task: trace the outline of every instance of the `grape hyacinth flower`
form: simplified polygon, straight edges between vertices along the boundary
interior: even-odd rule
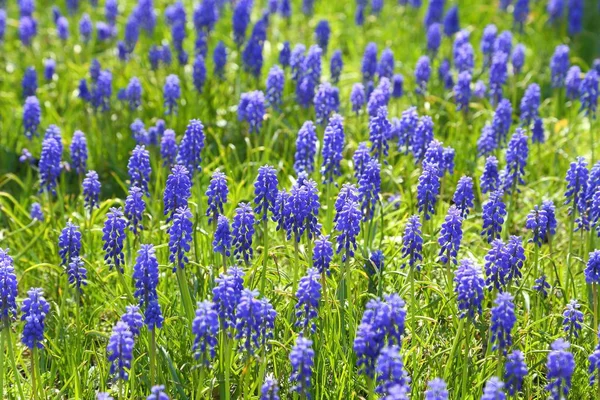
[[[72,140],[70,147],[71,159],[72,160],[71,167],[80,175],[84,174],[87,169],[87,162],[88,154],[87,143],[85,135],[82,131],[78,130],[74,132]]]
[[[177,163],[185,166],[190,174],[192,178],[196,172],[200,172],[202,170],[201,165],[202,160],[201,153],[205,145],[204,127],[201,121],[192,118],[189,123],[180,144],[177,156]]]
[[[40,104],[36,96],[30,96],[26,98],[25,103],[23,109],[23,121],[24,133],[26,137],[30,140],[35,136],[37,136],[38,126],[39,128],[41,117],[41,111]]]
[[[277,313],[266,298],[260,300],[256,298],[258,292],[246,289],[242,290],[236,310],[236,339],[243,339],[240,343],[241,347],[246,351],[246,356],[254,355],[257,350],[265,347],[268,340],[272,338],[273,334],[274,323]]]
[[[339,80],[343,67],[343,63],[342,54],[340,50],[335,50],[332,55],[330,61],[330,70],[331,82],[334,84],[338,84]]]
[[[315,240],[313,258],[313,265],[317,270],[319,274],[325,275],[329,276],[331,271],[329,269],[331,261],[333,257],[333,246],[329,239],[329,235],[322,235],[317,239]]]
[[[454,277],[455,286],[454,290],[457,295],[458,308],[461,313],[460,318],[468,317],[469,319],[473,320],[476,314],[481,314],[482,308],[484,280],[481,274],[481,269],[472,260],[466,259],[461,260],[458,268],[455,273],[455,279]]]
[[[128,326],[124,321],[118,321],[114,328],[107,347],[108,359],[111,364],[110,369],[110,374],[115,376],[115,379],[128,380],[129,375],[126,370],[130,369],[133,356],[133,350],[134,342],[133,335]]]
[[[424,20],[423,22],[425,26],[429,26],[434,23],[442,21],[444,9],[444,5],[445,1],[443,0],[433,0],[429,2],[429,5],[425,14]]]
[[[61,258],[61,265],[66,268],[73,258],[79,257],[81,250],[81,233],[78,226],[71,223],[72,222],[67,222],[66,227],[62,230],[58,240],[59,251],[59,255]]]
[[[494,376],[487,381],[483,391],[483,396],[482,394],[481,400],[506,400],[506,397],[504,393],[504,384],[498,377]]]
[[[233,11],[232,21],[232,25],[235,43],[239,48],[244,42],[247,28],[250,22],[250,15],[252,7],[252,1],[248,0],[242,0],[237,3]]]
[[[52,136],[46,136],[42,143],[42,148],[40,160],[38,166],[39,169],[40,193],[45,192],[56,194],[56,188],[61,170],[60,162],[61,160],[62,146],[56,138]]]
[[[142,145],[137,145],[134,149],[128,163],[128,171],[130,179],[130,187],[138,186],[147,196],[151,195],[149,193],[148,183],[150,178],[151,171],[149,151]]]
[[[326,82],[321,84],[320,84],[314,97],[314,103],[316,118],[316,123],[323,126],[332,113],[338,112],[339,108],[339,89]]]
[[[513,68],[514,75],[519,75],[523,67],[525,60],[525,46],[522,44],[518,44],[514,49],[511,55],[511,61]]]
[[[371,153],[373,154],[373,158],[381,161],[388,156],[388,151],[389,147],[387,141],[390,136],[391,125],[387,117],[387,107],[382,106],[377,109],[376,115],[371,117],[369,124],[369,132],[371,144]]]
[[[556,23],[558,20],[562,19],[563,14],[564,10],[564,0],[549,0],[547,6],[546,10],[549,16],[549,22],[552,24]]]
[[[492,308],[491,315],[491,341],[493,344],[493,350],[500,349],[505,356],[507,354],[507,350],[512,344],[512,337],[511,332],[516,322],[516,319],[513,300],[513,296],[507,292],[503,292],[498,294],[498,295],[494,301],[495,307]]]
[[[473,96],[478,99],[482,99],[485,98],[486,94],[487,88],[485,84],[482,80],[478,80],[475,84],[473,91]]]
[[[93,24],[89,14],[85,13],[84,13],[81,18],[79,22],[79,33],[84,43],[86,43],[90,41],[92,35],[93,29]]]
[[[315,35],[316,43],[322,48],[324,53],[326,53],[328,47],[331,30],[329,24],[327,20],[320,20],[317,24],[315,31]]]
[[[267,376],[264,383],[261,388],[261,393],[260,400],[280,400],[279,393],[279,386],[276,380],[272,376]]]
[[[459,32],[460,30],[460,23],[458,11],[458,7],[456,4],[447,11],[443,21],[444,25],[444,34],[449,37]]]
[[[123,243],[126,235],[125,233],[125,229],[127,225],[127,221],[124,217],[122,209],[112,207],[107,214],[107,218],[103,228],[103,239],[104,243],[103,248],[105,252],[104,260],[108,265],[111,270],[113,266],[122,272],[123,270],[122,265],[124,264]]]
[[[153,245],[149,244],[142,244],[139,250],[133,269],[133,278],[135,287],[134,296],[138,299],[140,307],[146,307],[146,318],[148,318],[148,308],[150,303],[153,299],[157,299],[157,288],[159,277],[159,265],[155,253],[155,249]]]
[[[27,67],[24,73],[22,81],[22,85],[23,97],[25,99],[31,96],[36,96],[36,91],[38,87],[37,75],[36,71],[34,67]]]
[[[44,59],[44,79],[47,81],[51,81],[55,72],[56,66],[56,61],[51,58],[47,58],[49,59]]]
[[[392,79],[395,64],[393,51],[389,48],[387,48],[382,51],[378,66],[378,74],[380,79],[384,77],[390,79]]]
[[[278,181],[276,169],[269,165],[264,165],[259,168],[257,178],[254,184],[254,191],[255,197],[254,201],[255,205],[254,212],[261,220],[266,221],[268,217],[268,212],[275,214]]]
[[[543,274],[543,275],[536,279],[533,288],[536,291],[545,299],[548,295],[548,290],[551,289],[551,285],[547,282],[547,278],[545,274]]]
[[[93,209],[99,207],[99,197],[101,186],[98,178],[98,174],[93,170],[87,171],[87,173],[82,183],[83,189],[84,202],[85,206],[91,214]]]
[[[46,317],[50,309],[50,304],[44,299],[42,289],[38,288],[33,288],[28,291],[28,297],[23,300],[23,304],[21,308],[22,315],[21,320],[25,322],[22,335],[22,342],[29,350],[39,349],[43,348],[45,324]]]
[[[416,86],[415,92],[419,95],[424,95],[427,90],[427,86],[431,73],[430,61],[428,56],[422,56],[417,62],[415,69],[415,77],[417,88]]]
[[[163,88],[164,106],[166,115],[177,113],[178,103],[181,96],[181,92],[180,83],[179,79],[177,75],[172,74],[167,77]]]
[[[397,386],[401,386],[409,389],[410,378],[404,368],[404,364],[400,352],[400,347],[396,345],[393,345],[382,348],[376,362],[376,378],[377,386],[374,392],[384,395],[390,396],[390,393],[393,393],[391,389]]]
[[[236,267],[231,267],[226,274],[221,273],[219,277],[215,279],[216,285],[213,290],[213,300],[220,319],[225,329],[227,329],[235,326],[236,317],[235,316],[237,306],[240,300],[243,287],[243,281],[244,272],[240,269]]]
[[[569,35],[575,35],[579,34],[582,30],[582,26],[584,10],[584,0],[568,0],[568,30]]]
[[[255,217],[250,205],[246,203],[240,203],[236,209],[236,214],[233,220],[232,227],[232,231],[233,237],[232,244],[234,248],[234,254],[239,260],[243,260],[247,264],[249,263],[253,255],[252,240],[254,233],[254,227]]]
[[[310,333],[314,333],[316,330],[316,325],[313,319],[317,318],[317,313],[321,297],[321,287],[319,271],[315,268],[310,268],[305,276],[301,278],[298,287],[296,294],[298,301],[295,307],[296,309],[296,321],[294,325],[301,328],[305,333],[310,327]]]
[[[591,70],[586,73],[584,78],[581,82],[579,90],[580,94],[581,110],[585,111],[586,116],[592,116],[590,117],[595,120],[597,107],[599,93],[598,84],[599,79],[598,74],[595,70]]]
[[[250,129],[250,133],[258,133],[262,127],[263,121],[265,114],[265,98],[263,92],[257,90],[242,94],[240,100],[238,107],[238,120],[247,122]]]
[[[520,106],[521,114],[521,119],[522,125],[529,126],[532,121],[538,118],[541,99],[540,87],[535,83],[533,83],[528,86],[522,98]]]
[[[435,378],[427,384],[427,389],[425,392],[425,400],[448,400],[448,393],[447,386],[443,379],[439,378]]]
[[[488,243],[491,243],[494,239],[499,238],[503,223],[507,213],[506,206],[502,200],[503,194],[501,190],[496,190],[490,194],[490,198],[483,205],[483,226],[482,235],[486,235]]]
[[[581,323],[583,322],[583,313],[579,310],[580,304],[573,298],[567,305],[563,314],[563,321],[562,323],[563,327],[563,331],[567,332],[569,338],[573,337],[578,338],[582,327]]]
[[[164,215],[168,215],[167,222],[171,221],[177,209],[181,207],[187,207],[189,198],[191,195],[191,188],[192,184],[188,170],[182,165],[175,165],[172,169],[167,179],[163,197],[164,209]]]
[[[591,284],[600,284],[600,250],[595,250],[589,253],[589,257],[584,272],[586,283]]]
[[[422,253],[423,243],[420,220],[418,215],[414,215],[408,218],[404,232],[403,238],[402,257],[404,258],[408,258],[408,263],[410,267],[420,270],[420,263],[423,259]],[[402,264],[401,267],[404,268],[406,264]]]
[[[208,217],[208,223],[210,224],[217,221],[218,217],[224,213],[224,204],[227,203],[227,198],[229,191],[225,174],[219,171],[215,171],[212,175],[209,185],[206,191],[206,195],[208,200],[208,204],[206,212],[206,216]],[[191,188],[191,181],[190,186]]]
[[[400,98],[403,96],[404,90],[403,88],[404,84],[404,79],[402,74],[394,74],[392,78],[392,97],[396,98]]]
[[[215,253],[219,253],[223,255],[223,257],[229,257],[231,253],[230,254],[232,243],[231,232],[230,228],[229,221],[224,215],[219,215],[216,226],[213,243],[213,250]]]
[[[215,304],[210,301],[197,302],[197,308],[195,312],[195,317],[192,323],[192,332],[194,336],[193,350],[195,359],[199,359],[204,366],[208,367],[211,360],[215,357],[216,351],[215,349],[218,343],[219,325],[218,314],[215,308]]]
[[[497,52],[493,55],[490,69],[489,88],[490,102],[495,106],[503,97],[503,86],[506,82],[507,78],[507,63],[508,57],[507,53],[501,52]]]
[[[551,344],[551,350],[548,354],[546,366],[547,370],[547,374],[546,378],[548,383],[545,388],[550,394],[549,398],[553,400],[559,400],[563,398],[567,398],[571,387],[573,373],[575,369],[575,362],[573,354],[568,351],[570,344],[560,337]]]
[[[334,181],[334,177],[341,176],[341,166],[340,164],[343,158],[343,153],[345,139],[343,123],[343,118],[338,114],[333,114],[329,120],[329,122],[324,132],[322,153],[323,159],[321,169],[321,173],[323,177],[323,183],[331,183]]]
[[[541,118],[536,118],[534,121],[532,129],[532,143],[544,143],[545,141],[545,136],[543,122]]]
[[[364,167],[363,171],[359,180],[359,200],[361,204],[361,208],[363,215],[363,221],[369,221],[374,217],[375,207],[379,197],[381,181],[380,172],[380,165],[375,159],[371,159]]]
[[[362,109],[366,102],[366,99],[364,85],[361,83],[355,83],[352,88],[350,97],[352,106],[352,111],[357,114]]]
[[[565,193],[565,205],[572,204],[569,210],[569,214],[573,213],[576,209],[581,212],[581,205],[587,191],[588,175],[587,163],[583,157],[577,157],[576,161],[571,163],[566,175],[567,186],[567,190]]]
[[[227,61],[227,52],[225,44],[220,40],[215,47],[213,54],[214,75],[215,75],[221,80],[223,80],[225,75],[225,68]]]
[[[175,132],[171,129],[166,129],[161,139],[160,152],[161,157],[163,160],[163,166],[170,167],[174,165],[178,152],[178,145],[177,147]]]
[[[140,333],[140,329],[144,326],[143,318],[139,311],[139,307],[134,305],[126,306],[126,311],[121,317],[121,321],[125,323],[128,327],[133,336],[134,340]]]
[[[473,179],[468,176],[462,176],[458,182],[457,187],[452,200],[460,212],[463,219],[466,219],[469,214],[470,210],[474,207],[474,202]]]
[[[541,247],[543,242],[546,240],[548,234],[547,230],[548,224],[548,218],[546,210],[536,205],[534,208],[527,216],[525,227],[533,232],[533,237],[528,241],[535,243],[539,247]]]
[[[314,363],[314,352],[312,348],[312,341],[302,336],[298,336],[290,354],[290,361],[292,368],[292,374],[290,378],[291,382],[295,383],[291,390],[306,398],[310,398],[312,370]]]
[[[44,220],[44,214],[40,204],[36,202],[31,204],[30,211],[30,217],[32,221],[36,221],[43,222]]]
[[[0,332],[11,323],[16,317],[17,310],[16,299],[18,293],[17,284],[17,279],[11,258],[6,255],[2,256],[3,250],[0,249]]]
[[[285,82],[285,78],[283,69],[277,65],[274,65],[270,70],[266,82],[266,96],[267,104],[276,110],[280,110],[280,107],[282,104],[283,91]]]
[[[176,209],[172,219],[172,223],[168,230],[169,236],[169,252],[170,250],[169,260],[173,265],[173,272],[176,272],[178,268],[183,270],[188,261],[186,253],[190,251],[191,245],[193,224],[191,220],[192,218],[192,214],[188,207],[184,206]]]
[[[346,261],[349,257],[353,257],[357,247],[356,238],[360,232],[360,222],[362,219],[362,215],[358,201],[358,196],[354,188],[350,187],[347,191],[351,194],[347,197],[341,190],[336,202],[335,230],[341,233],[337,236],[337,248],[336,253],[340,253],[344,248],[345,252],[341,260]]]
[[[462,218],[460,210],[453,204],[449,209],[446,217],[444,223],[442,223],[440,234],[438,241],[440,248],[439,256],[442,263],[445,264],[450,261],[455,264],[457,263],[456,257],[459,250],[463,234],[462,229]]]
[[[470,86],[471,82],[471,76],[470,72],[466,71],[462,71],[458,76],[457,82],[454,88],[454,92],[455,100],[457,104],[457,110],[459,111],[464,110],[468,111],[469,103],[471,95],[471,90]]]
[[[428,26],[427,33],[427,48],[435,57],[441,44],[442,34],[442,27],[440,23],[434,23]]]
[[[92,86],[91,99],[91,103],[95,110],[98,110],[102,112],[107,112],[110,108],[110,101],[112,94],[112,73],[107,70],[102,70],[99,74],[97,79],[95,85]]]
[[[525,183],[523,179],[524,169],[527,163],[528,151],[528,139],[523,129],[518,128],[509,141],[506,156],[506,171],[503,184],[504,191],[510,194],[515,189],[519,192],[517,185],[524,185]]]
[[[528,375],[528,370],[523,353],[519,350],[515,350],[507,356],[505,367],[504,378],[507,390],[511,396],[516,396],[518,392],[522,389],[524,378]]]
[[[363,56],[361,70],[363,78],[363,82],[373,81],[377,70],[377,46],[374,42],[369,42],[365,48]]]
[[[165,392],[165,388],[164,385],[156,385],[151,387],[151,394],[145,399],[147,400],[169,400],[169,398]]]
[[[421,162],[423,159],[430,142],[434,139],[433,122],[430,116],[427,115],[420,117],[411,137],[409,139],[409,145],[416,163]]]
[[[431,219],[432,214],[435,214],[435,208],[440,188],[440,176],[438,167],[434,163],[424,162],[423,167],[423,171],[419,179],[417,189],[418,211],[424,213],[424,219],[427,220]]]
[[[312,173],[314,169],[316,150],[316,145],[318,140],[315,126],[312,121],[306,121],[298,132],[296,143],[296,148],[294,165],[294,169],[298,175],[302,172]]]
[[[135,235],[141,232],[144,228],[141,222],[143,218],[143,214],[145,210],[146,204],[143,198],[144,194],[140,188],[136,186],[130,188],[128,197],[126,198],[124,210],[124,214],[127,219],[127,224],[131,232]]]
[[[482,193],[495,192],[499,187],[500,180],[498,170],[498,159],[494,156],[488,156],[486,160],[483,173],[480,180],[480,185]]]
[[[579,91],[581,83],[581,69],[577,66],[571,66],[568,71],[565,80],[566,94],[568,99],[573,100],[578,99],[580,94]]]
[[[561,88],[564,86],[566,77],[569,67],[569,47],[566,45],[560,45],[556,47],[550,63],[552,86],[555,88]]]

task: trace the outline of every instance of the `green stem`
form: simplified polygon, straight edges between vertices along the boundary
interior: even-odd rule
[[[467,390],[468,368],[469,358],[469,352],[470,330],[470,326],[468,322],[465,327],[465,351],[463,365],[463,370],[461,386],[461,390],[462,398],[466,398],[468,393]]]
[[[149,358],[150,356],[150,378],[151,386],[154,386],[156,381],[156,330],[152,328],[151,332]]]
[[[1,333],[0,334],[0,398],[4,399],[4,354],[5,340],[5,336],[4,331],[7,329],[11,329],[9,328],[3,328]],[[15,372],[15,379],[17,379],[16,370]]]
[[[450,372],[452,371],[452,367],[454,362],[454,359],[456,352],[459,343],[462,338],[462,334],[464,327],[464,318],[461,318],[459,322],[458,329],[456,333],[449,357],[447,360],[444,373],[445,378],[446,382],[450,380]]]
[[[32,386],[32,391],[33,399],[36,400],[38,399],[37,382],[37,363],[35,362],[37,357],[37,349],[38,348],[34,347],[31,356],[31,364]]]
[[[411,267],[410,270],[410,281],[411,303],[411,344],[414,350],[416,347],[417,335],[416,330],[416,319],[417,307],[415,295],[415,268]],[[415,349],[413,360],[413,375],[416,375],[417,361],[416,351]]]
[[[25,399],[21,383],[21,375],[17,368],[13,347],[12,332],[11,334],[10,326],[4,329],[2,334],[6,333],[8,337],[8,352],[16,382],[18,391],[20,396],[20,399],[23,400]]]
[[[594,327],[592,328],[597,329],[598,327],[598,284],[594,283],[592,288],[593,294],[593,308],[594,308],[593,312],[594,322]]]
[[[176,273],[179,286],[182,297],[182,301],[184,309],[184,311],[188,318],[190,322],[193,320],[194,314],[193,304],[189,289],[185,272],[186,271],[182,268],[177,267]]]
[[[570,276],[571,276],[570,270],[571,264],[572,255],[573,239],[574,228],[575,218],[576,211],[575,204],[576,199],[574,199],[573,207],[569,224],[569,238],[567,259],[567,263],[565,275],[565,293],[566,297],[565,301],[568,301],[569,297]]]
[[[297,289],[298,281],[298,276],[300,267],[299,256],[299,238],[296,234],[293,239],[294,241],[294,265],[293,280],[292,285],[293,289],[292,294],[295,295]]]
[[[261,277],[261,286],[260,293],[265,295],[265,285],[267,268],[269,255],[268,254],[268,220],[264,214],[263,225],[263,238],[264,242],[263,249],[263,267]]]

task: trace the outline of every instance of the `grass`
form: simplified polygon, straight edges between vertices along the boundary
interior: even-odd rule
[[[490,314],[494,293],[486,292],[482,314],[472,324],[458,319],[455,295],[448,290],[445,267],[439,263],[437,237],[459,177],[470,174],[477,184],[484,162],[476,157],[476,142],[483,125],[492,118],[493,108],[487,101],[473,101],[467,114],[458,113],[451,94],[437,80],[437,64],[451,54],[452,40],[445,38],[434,66],[427,96],[419,99],[413,94],[415,61],[425,52],[424,11],[397,6],[389,0],[380,16],[368,16],[363,27],[354,26],[352,2],[317,2],[314,17],[304,17],[296,0],[291,21],[272,16],[263,53],[265,59],[261,80],[250,77],[239,64],[240,56],[231,38],[231,9],[226,6],[209,41],[209,55],[220,39],[229,47],[226,81],[211,76],[213,58],[206,59],[209,76],[202,95],[193,90],[190,65],[150,70],[147,53],[151,45],[172,38],[161,14],[168,2],[157,0],[158,24],[151,38],[142,33],[132,59],[124,64],[114,56],[115,42],[80,44],[76,32],[80,14],[87,11],[95,22],[103,17],[102,8],[93,9],[86,3],[76,16],[69,17],[71,37],[64,43],[57,39],[50,10],[38,5],[39,33],[31,48],[21,46],[17,34],[17,6],[9,3],[7,31],[0,58],[0,247],[10,249],[19,283],[19,305],[29,287],[42,287],[51,306],[46,325],[45,348],[37,352],[38,386],[43,398],[93,398],[98,391],[109,391],[117,398],[142,398],[150,394],[150,332],[145,328],[136,340],[129,382],[112,383],[105,351],[112,328],[132,301],[131,273],[139,243],[154,244],[160,265],[159,299],[165,319],[163,328],[156,331],[156,383],[164,384],[171,398],[189,399],[214,397],[257,398],[264,373],[277,377],[283,398],[291,398],[289,354],[298,332],[289,316],[296,299],[291,283],[311,265],[311,243],[303,239],[296,248],[272,223],[267,224],[268,254],[263,251],[264,229],[260,224],[254,237],[255,256],[246,269],[245,286],[262,290],[278,312],[269,350],[248,361],[242,359],[233,340],[222,338],[213,369],[202,368],[193,357],[190,315],[185,310],[177,277],[168,261],[168,226],[163,215],[162,193],[169,170],[161,165],[158,148],[150,148],[153,169],[143,231],[138,239],[127,232],[124,280],[103,263],[102,228],[108,208],[123,205],[128,186],[126,164],[134,144],[128,126],[138,117],[149,127],[160,118],[181,137],[190,118],[202,120],[207,137],[201,172],[195,182],[189,208],[193,211],[206,209],[205,191],[212,172],[219,169],[227,175],[230,192],[224,215],[232,217],[238,202],[253,200],[253,184],[259,165],[270,164],[276,167],[281,188],[289,189],[296,178],[293,169],[296,133],[305,120],[314,119],[314,111],[297,105],[288,69],[282,112],[269,110],[260,136],[248,136],[247,127],[237,121],[236,109],[240,93],[265,87],[264,81],[283,41],[312,44],[315,23],[326,17],[333,29],[328,53],[323,60],[323,80],[329,78],[328,61],[333,49],[342,49],[345,67],[339,85],[346,140],[341,176],[329,191],[317,172],[311,176],[319,183],[322,223],[340,185],[353,180],[352,155],[359,142],[368,140],[368,116],[352,114],[348,96],[353,84],[361,80],[360,65],[363,49],[371,40],[394,51],[397,72],[404,74],[406,97],[390,100],[390,117],[396,117],[411,104],[435,120],[435,137],[456,149],[456,171],[444,177],[434,219],[423,224],[425,257],[421,271],[411,276],[400,254],[404,226],[408,217],[416,212],[416,185],[422,168],[392,147],[381,172],[382,192],[372,225],[363,224],[357,254],[344,265],[339,254],[334,257],[312,339],[315,352],[312,385],[314,398],[355,398],[368,396],[369,383],[358,371],[351,345],[367,301],[377,294],[364,267],[372,250],[381,249],[385,255],[385,269],[378,281],[384,293],[398,292],[408,303],[407,329],[401,351],[410,378],[412,397],[420,399],[428,381],[438,376],[446,379],[452,398],[479,398],[487,379],[497,374],[500,357],[489,348]],[[524,351],[529,370],[521,398],[545,398],[546,357],[551,342],[563,335],[561,314],[569,297],[579,299],[585,318],[580,338],[570,338],[576,365],[571,398],[589,398],[593,389],[588,386],[587,358],[597,343],[590,288],[585,284],[583,270],[589,250],[598,247],[599,240],[588,233],[574,232],[569,255],[570,219],[564,200],[566,170],[577,155],[592,161],[591,133],[600,125],[578,113],[579,103],[558,103],[550,85],[549,60],[557,44],[569,43],[571,61],[587,71],[599,46],[598,12],[589,1],[583,34],[568,39],[565,25],[548,26],[544,2],[532,2],[530,17],[523,32],[514,32],[514,40],[527,46],[524,73],[509,80],[504,93],[517,100],[533,81],[541,85],[547,144],[531,146],[525,176],[526,184],[516,196],[506,233],[523,237],[527,259],[521,284],[510,288],[515,297],[518,320],[513,333],[513,348]],[[53,123],[61,128],[65,153],[75,129],[85,131],[90,151],[88,166],[99,173],[102,184],[101,206],[91,214],[83,212],[79,177],[73,172],[62,173],[57,197],[39,195],[36,168],[16,161],[24,146],[39,158],[41,138],[29,142],[22,134],[20,81],[25,67],[32,65],[38,72],[38,97],[42,106],[42,129]],[[6,398],[32,398],[32,353],[19,343],[23,323],[16,322],[1,335],[7,351],[4,361],[4,391]],[[193,302],[211,298],[212,278],[220,267],[212,255],[212,228],[204,216],[199,220],[185,278]],[[82,227],[83,255],[89,281],[79,299],[68,284],[58,256],[58,235],[68,220]],[[75,96],[79,78],[86,78],[92,57],[113,71],[113,98],[110,112],[96,113]],[[512,28],[512,15],[498,11],[496,3],[468,1],[460,2],[461,26],[472,31],[471,42],[476,49],[476,72],[482,67],[478,45],[484,25],[495,23],[500,30]],[[558,234],[537,253],[524,226],[526,213],[545,198],[557,204]],[[463,224],[464,235],[458,259],[471,258],[481,265],[490,246],[481,237],[481,205],[488,197],[477,193],[474,211]],[[177,115],[163,116],[162,89],[167,74],[176,73],[182,81],[182,98]],[[144,90],[141,109],[130,112],[114,96],[134,76],[140,78]],[[545,272],[553,286],[549,298],[540,300],[532,288],[536,268]],[[41,77],[45,57],[57,59],[57,73],[50,83]],[[35,201],[42,203],[46,222],[34,223],[29,218],[29,206]],[[336,297],[342,276],[346,276],[348,307],[341,307]],[[186,2],[189,25],[186,48],[192,55],[194,35],[191,23],[192,2]],[[133,3],[122,4],[118,24],[121,34]],[[386,201],[394,193],[402,196],[399,209]],[[252,21],[258,20],[264,2],[256,2]],[[566,271],[572,276],[572,287],[564,288]],[[221,372],[226,370],[231,386],[227,391]],[[266,286],[261,288],[263,264],[266,268]],[[339,309],[345,309],[345,320],[338,321]],[[504,149],[497,155],[504,167]]]

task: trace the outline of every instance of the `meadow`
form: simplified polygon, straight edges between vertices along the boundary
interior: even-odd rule
[[[60,0],[49,4],[34,0],[0,1],[0,399],[429,399],[600,399],[600,145],[597,110],[600,69],[600,4],[592,0],[458,0],[367,0],[347,1],[281,0]]]

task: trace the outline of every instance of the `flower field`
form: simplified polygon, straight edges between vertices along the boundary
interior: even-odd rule
[[[367,0],[345,1],[281,0],[61,0],[50,4],[34,0],[0,1],[0,399],[262,399],[426,399],[600,399],[600,123],[597,119],[600,71],[600,4],[595,0],[458,0]]]

